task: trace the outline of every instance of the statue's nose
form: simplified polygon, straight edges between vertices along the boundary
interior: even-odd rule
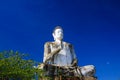
[[[62,35],[61,31],[59,34],[60,35]]]

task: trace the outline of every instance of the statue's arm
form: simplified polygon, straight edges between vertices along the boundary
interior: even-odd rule
[[[73,59],[72,64],[72,66],[77,66],[78,60],[77,59]]]
[[[45,42],[44,49],[44,58],[43,62],[45,63],[49,60],[53,58],[53,56],[61,50],[62,49],[58,48],[51,52],[50,45],[50,43],[48,41],[46,44]]]
[[[72,66],[76,66],[78,63],[78,62],[74,49],[73,45],[70,45],[73,58],[72,65]]]

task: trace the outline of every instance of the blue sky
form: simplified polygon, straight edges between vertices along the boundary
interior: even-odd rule
[[[16,51],[16,50],[23,53],[29,53],[31,58],[37,61],[42,62],[44,49],[44,43],[48,41],[53,41],[52,32],[52,31],[56,25],[60,25],[63,27],[64,31],[64,41],[66,41],[74,45],[75,50],[77,57],[79,61],[79,66],[83,66],[85,65],[92,64],[96,66],[96,75],[98,78],[98,80],[120,80],[120,70],[119,72],[120,65],[119,60],[120,62],[120,26],[119,21],[120,23],[120,1],[118,0],[1,0],[0,3],[0,51],[8,50],[12,50]]]

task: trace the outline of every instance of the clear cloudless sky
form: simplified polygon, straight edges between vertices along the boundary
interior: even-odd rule
[[[44,43],[48,41],[53,41],[52,32],[52,31],[56,25],[59,25],[63,27],[64,31],[64,41],[68,42],[74,45],[74,47],[77,57],[79,61],[79,66],[83,66],[85,65],[92,64],[96,66],[96,75],[98,78],[98,80],[120,80],[120,1],[118,0],[0,0],[0,51],[8,50],[12,50],[30,54],[30,58],[36,61],[41,62],[42,62],[44,49]]]

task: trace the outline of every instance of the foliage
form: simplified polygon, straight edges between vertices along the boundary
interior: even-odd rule
[[[2,79],[3,80],[11,79],[14,80],[30,80],[35,78],[35,75],[38,75],[39,78],[40,76],[41,78],[42,74],[43,71],[33,67],[34,66],[38,63],[32,60],[27,60],[24,58],[28,55],[24,54],[22,54],[18,52],[15,52],[11,50],[12,51],[6,51],[0,52],[0,80]]]

